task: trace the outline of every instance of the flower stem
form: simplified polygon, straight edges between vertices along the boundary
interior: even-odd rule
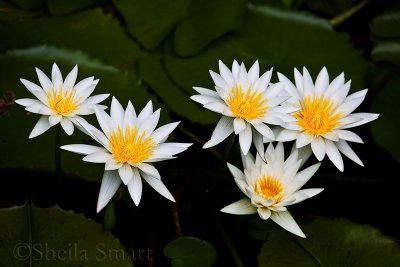
[[[336,16],[330,20],[330,24],[334,27],[336,27],[344,22],[351,17],[356,13],[362,9],[368,2],[367,0],[364,0],[353,7],[340,14],[337,16]]]
[[[56,178],[59,183],[61,183],[62,177],[61,157],[60,147],[61,145],[61,141],[62,129],[59,125],[59,127],[56,127],[56,136],[55,143],[56,141],[55,148],[55,164]]]
[[[234,144],[236,135],[235,134],[231,134],[226,141],[225,147],[223,152],[222,159],[219,166],[218,171],[222,171],[226,167],[226,163],[227,163],[232,150],[232,148]]]

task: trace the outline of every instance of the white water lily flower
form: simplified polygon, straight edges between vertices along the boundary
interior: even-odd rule
[[[77,119],[84,120],[79,116],[93,114],[95,107],[105,109],[107,106],[97,105],[107,98],[110,94],[102,94],[89,97],[94,90],[99,80],[92,77],[86,78],[76,84],[78,69],[77,64],[67,76],[64,81],[58,67],[55,62],[52,68],[51,81],[38,67],[36,70],[41,87],[25,79],[20,79],[24,85],[38,100],[26,98],[17,100],[14,102],[26,107],[25,109],[30,112],[42,115],[30,134],[29,138],[33,138],[43,133],[56,124],[60,123],[65,132],[69,135],[73,134],[74,128],[73,123],[77,124]]]
[[[82,122],[82,128],[98,142],[104,147],[81,144],[76,144],[61,146],[62,149],[84,155],[83,161],[105,164],[105,170],[101,185],[97,206],[97,213],[106,206],[117,190],[122,182],[127,186],[135,205],[139,205],[142,193],[142,178],[152,187],[163,196],[171,201],[175,201],[172,195],[161,181],[161,177],[157,169],[151,164],[154,162],[171,159],[177,154],[186,150],[192,144],[186,143],[165,142],[169,135],[177,126],[179,122],[171,123],[156,129],[160,115],[160,109],[153,112],[152,101],[148,102],[142,111],[137,115],[131,102],[129,102],[125,111],[118,100],[113,97],[111,105],[110,117],[104,110],[95,108],[96,117],[103,132],[99,130],[87,123]]]
[[[291,99],[281,105],[300,109],[292,114],[293,120],[283,125],[284,130],[277,136],[277,142],[289,141],[296,140],[296,147],[298,148],[310,145],[315,156],[321,162],[326,154],[329,158],[340,171],[344,170],[343,160],[339,152],[340,152],[358,164],[363,166],[362,162],[347,142],[363,143],[362,139],[356,134],[346,129],[365,124],[378,118],[379,114],[365,113],[352,113],[363,101],[367,93],[367,89],[362,90],[347,96],[350,89],[351,80],[346,83],[343,72],[330,83],[328,73],[325,66],[318,75],[314,85],[310,75],[306,68],[303,68],[303,75],[296,69],[294,70],[295,80],[295,85],[287,78],[283,74],[278,73],[279,80],[285,84],[285,90],[291,95]]]
[[[318,163],[298,172],[307,157],[306,152],[295,149],[288,158],[284,161],[284,149],[282,143],[278,143],[275,149],[271,142],[265,152],[266,163],[258,153],[255,160],[251,153],[242,156],[244,168],[243,172],[236,167],[228,163],[228,167],[233,176],[235,181],[240,189],[248,198],[244,198],[225,207],[221,211],[227,213],[241,215],[258,213],[261,219],[266,220],[269,218],[288,231],[301,237],[305,236],[285,206],[293,205],[318,194],[324,189],[318,188],[299,190],[314,174],[318,169],[321,163]]]
[[[204,144],[203,148],[208,148],[218,144],[227,138],[230,134],[234,133],[239,136],[239,141],[242,152],[247,155],[253,140],[258,152],[263,153],[263,139],[267,141],[271,141],[275,139],[274,133],[267,124],[280,125],[292,117],[286,114],[298,110],[291,107],[282,107],[278,105],[289,97],[279,95],[283,87],[283,83],[270,84],[272,69],[259,77],[259,65],[257,60],[247,72],[244,64],[239,65],[235,60],[230,71],[221,60],[219,62],[219,68],[220,74],[210,71],[211,76],[215,84],[216,91],[204,88],[197,87],[193,87],[199,94],[191,97],[191,99],[203,105],[205,108],[223,115],[219,121],[209,141]]]

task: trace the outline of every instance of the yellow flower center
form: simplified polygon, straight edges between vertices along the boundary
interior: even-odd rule
[[[254,188],[255,192],[265,199],[268,200],[274,200],[274,204],[280,202],[284,196],[284,189],[282,183],[276,178],[268,176],[264,176],[257,180],[257,181]]]
[[[60,90],[55,90],[53,87],[52,90],[47,93],[48,100],[50,108],[57,114],[60,115],[68,115],[70,114],[77,109],[78,105],[78,99],[75,99],[76,91],[75,89],[67,90],[63,93],[63,89],[61,86]]]
[[[330,132],[338,126],[339,126],[339,121],[343,116],[342,112],[337,112],[337,106],[330,99],[326,99],[322,97],[316,97],[312,98],[308,97],[305,97],[302,103],[300,100],[301,109],[293,115],[297,120],[298,125],[307,133],[311,135],[316,136],[322,135]]]
[[[109,140],[113,156],[118,161],[123,163],[127,162],[131,162],[135,164],[142,162],[147,159],[151,156],[156,145],[151,137],[145,137],[145,131],[140,136],[136,127],[132,128],[128,126],[126,126],[124,133],[119,126],[117,131],[113,131],[111,135]]]
[[[263,98],[263,92],[252,91],[250,87],[245,94],[243,91],[242,85],[237,85],[232,88],[229,98],[228,96],[227,102],[230,107],[232,112],[238,117],[246,120],[250,120],[262,117],[265,113],[269,107],[266,105],[267,99]]]

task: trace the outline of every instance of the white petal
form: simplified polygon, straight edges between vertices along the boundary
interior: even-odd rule
[[[122,124],[124,118],[124,115],[125,113],[123,108],[119,101],[114,97],[112,99],[110,111],[110,115],[113,120],[119,125],[123,125]]]
[[[193,87],[194,90],[200,94],[206,96],[208,96],[216,98],[220,98],[220,97],[216,91],[205,88],[199,87]]]
[[[351,86],[351,80],[336,90],[336,92],[332,95],[332,99],[335,103],[340,104],[345,100],[346,96],[347,96]]]
[[[100,126],[104,133],[108,136],[112,133],[113,126],[113,122],[111,117],[103,110],[99,109],[96,107],[95,106],[95,111],[96,117]]]
[[[301,96],[304,96],[304,87],[303,85],[304,83],[302,74],[295,68],[294,71],[295,81],[296,87],[299,91]]]
[[[175,199],[160,179],[144,174],[143,173],[143,177],[148,184],[160,194],[166,198],[173,202],[175,202]]]
[[[42,102],[35,99],[24,98],[22,99],[15,100],[15,104],[16,103],[23,106],[27,107],[34,104],[39,105],[43,105]]]
[[[365,124],[372,121],[377,119],[379,116],[379,114],[367,113],[354,113],[343,119],[349,119],[354,121],[348,123],[338,128],[342,129],[346,129],[354,127]]]
[[[135,110],[131,102],[132,101],[128,101],[128,103],[127,107],[125,111],[124,120],[124,127],[122,128],[126,128],[126,126],[134,127],[133,126],[137,118]]]
[[[230,87],[229,87],[224,79],[218,74],[210,70],[210,74],[216,86],[220,90],[217,90],[218,93],[222,99],[225,99],[227,95],[226,88],[232,88]]]
[[[234,130],[235,130],[235,134],[238,134],[243,131],[246,127],[246,123],[243,119],[239,118],[235,118],[233,122]]]
[[[261,156],[264,161],[264,147],[263,136],[257,131],[252,131],[253,138],[253,142],[257,151],[257,153]]]
[[[52,81],[54,88],[56,91],[60,90],[63,84],[63,81],[61,73],[56,63],[54,63],[52,69]]]
[[[325,156],[326,152],[326,147],[324,139],[321,137],[316,137],[311,143],[311,147],[314,154],[319,161],[322,161]],[[327,141],[328,143],[328,140]]]
[[[60,122],[62,127],[64,130],[68,135],[72,135],[74,131],[74,127],[72,122],[68,119],[66,118],[62,118]]]
[[[79,154],[84,155],[93,154],[91,153],[100,152],[106,152],[106,150],[104,148],[90,145],[82,144],[73,144],[69,145],[65,145],[60,147],[61,149]]]
[[[328,98],[332,96],[337,93],[337,90],[344,85],[345,80],[344,77],[344,73],[342,73],[334,79],[330,84],[326,90],[325,93],[325,97]]]
[[[177,143],[172,142],[168,143],[162,143],[158,145],[157,146],[157,147],[153,149],[153,154],[171,155],[175,155],[187,150],[188,147],[192,145],[191,143]]]
[[[232,66],[232,74],[236,84],[237,81],[238,83],[238,78],[240,67],[237,61],[235,60],[234,59]]]
[[[192,100],[203,105],[205,105],[211,102],[216,102],[220,100],[221,100],[219,96],[215,97],[206,95],[194,95],[190,97]]]
[[[300,133],[296,141],[296,147],[299,148],[303,147],[309,144],[313,141],[313,137],[305,132],[301,132],[303,133]]]
[[[253,87],[256,90],[263,90],[267,87],[270,82],[271,76],[272,76],[272,72],[273,68],[271,68],[271,70],[263,74],[255,83]]]
[[[38,103],[35,103],[25,108],[26,111],[33,113],[35,113],[43,115],[48,115],[50,116],[55,114],[54,111],[49,108],[42,103],[43,102],[38,101]]]
[[[128,186],[128,190],[136,206],[138,206],[140,202],[142,194],[142,181],[138,170],[134,168],[133,172],[134,174],[132,179],[129,183]]]
[[[110,94],[100,94],[98,95],[90,96],[90,97],[86,99],[83,103],[86,104],[97,104],[105,100]]]
[[[121,183],[121,179],[118,176],[117,172],[115,171],[105,171],[103,177],[100,189],[100,191],[97,204],[97,212],[98,212],[104,208],[108,203],[118,189]]]
[[[95,77],[89,77],[82,80],[74,86],[74,87],[76,91],[77,95],[83,94],[88,88],[92,86],[94,78]]]
[[[51,126],[49,123],[49,121],[48,116],[41,116],[41,117],[36,124],[31,132],[29,136],[29,139],[36,137],[40,135],[49,129]]]
[[[282,130],[278,136],[277,135],[276,141],[283,142],[292,141],[296,139],[299,135],[300,133],[297,131],[285,129],[283,130]]]
[[[336,130],[334,131],[329,132],[321,135],[323,136],[323,137],[330,140],[335,142],[339,141],[339,135],[338,135]]]
[[[350,159],[361,166],[365,166],[364,165],[360,159],[352,149],[346,141],[340,140],[340,141],[336,143],[337,147],[339,150],[341,152]]]
[[[158,144],[160,141],[165,140],[166,137],[177,127],[180,122],[173,122],[175,123],[170,123],[160,127],[153,132],[150,137],[151,137],[156,144]]]
[[[53,84],[50,80],[40,69],[36,68],[36,72],[41,86],[46,93],[52,90],[53,86]]]
[[[253,206],[248,198],[244,198],[231,204],[221,209],[221,212],[232,214],[241,215],[253,214],[257,212],[257,209]]]
[[[119,175],[121,179],[125,185],[129,184],[131,180],[133,177],[133,172],[132,168],[128,163],[124,163],[118,170]]]
[[[64,80],[63,89],[67,90],[72,89],[76,81],[78,69],[77,65],[74,66],[74,67]]]
[[[203,148],[208,148],[214,146],[218,144],[224,140],[234,131],[233,126],[233,118],[231,118],[223,116],[219,121],[216,126],[215,130],[214,130],[210,139],[210,140],[203,145]]]
[[[279,82],[269,86],[266,91],[264,95],[267,99],[272,99],[278,95],[283,89],[285,85],[285,83]]]
[[[111,157],[111,156],[108,152],[100,151],[99,152],[95,152],[87,155],[87,156],[83,158],[83,161],[91,162],[96,163],[106,163]]]
[[[248,79],[250,83],[250,84],[254,85],[254,84],[257,80],[259,77],[259,64],[257,59],[256,61],[249,70],[248,73]]]
[[[343,172],[344,168],[344,166],[342,158],[335,144],[331,141],[327,140],[326,143],[326,153],[329,158],[339,170]]]
[[[143,172],[148,175],[156,178],[161,179],[161,177],[158,171],[153,165],[145,163],[141,163],[137,165],[139,169]]]
[[[322,95],[329,85],[329,76],[327,71],[325,67],[324,66],[318,75],[315,84],[315,92],[317,96],[318,96]]]
[[[301,188],[304,184],[308,182],[318,169],[320,167],[321,163],[317,163],[305,169],[298,173],[291,183],[287,186],[286,190],[285,190],[287,195],[291,195],[294,192]]]
[[[300,190],[296,192],[291,196],[295,198],[295,201],[290,203],[290,204],[287,205],[291,205],[296,204],[314,196],[320,193],[325,189],[322,188],[315,188],[311,189],[306,189]]]
[[[20,79],[20,80],[29,91],[37,98],[43,103],[46,105],[48,105],[48,99],[45,93],[42,88],[35,84],[29,81],[24,79]]]
[[[360,91],[349,96],[347,98],[344,103],[339,106],[338,109],[340,111],[343,113],[343,116],[346,116],[353,112],[363,101],[367,92],[367,89]],[[356,93],[358,97],[354,97],[354,96]]]
[[[311,77],[308,71],[304,66],[303,69],[303,84],[304,96],[310,96],[314,94],[314,85]]]
[[[137,118],[137,124],[140,125],[146,121],[153,113],[153,106],[152,101],[149,101],[143,109],[139,114]]]
[[[246,124],[246,128],[239,134],[239,143],[242,151],[245,156],[248,152],[252,143],[252,133],[251,126],[248,124]]]
[[[363,143],[362,139],[356,134],[353,132],[346,130],[336,130],[334,131],[338,134],[339,138],[347,141],[359,143]]]
[[[122,167],[123,163],[120,162],[112,158],[111,158],[107,160],[105,164],[105,170],[117,170]]]
[[[233,76],[231,72],[224,63],[220,60],[219,61],[219,69],[221,77],[225,80],[229,87],[233,87],[234,85],[234,81]]]
[[[253,124],[253,127],[263,136],[267,137],[268,139],[275,140],[275,137],[273,132],[267,125],[262,123],[263,124]]]
[[[297,88],[293,84],[287,77],[280,73],[278,73],[278,77],[280,81],[284,83],[284,90],[291,96],[295,99],[300,99],[300,96]],[[302,85],[301,86],[302,88]]]
[[[284,211],[282,212],[274,212],[272,213],[270,218],[276,223],[280,226],[288,231],[301,237],[305,238],[304,234],[293,218],[289,212],[290,211]]]
[[[158,123],[160,116],[160,109],[157,109],[152,115],[148,117],[146,121],[144,121],[142,125],[139,128],[139,135],[141,135],[143,133],[145,133],[144,137],[146,138],[152,134]]]
[[[270,209],[263,207],[259,207],[257,210],[258,213],[261,219],[266,220],[271,217],[271,213]]]
[[[210,102],[204,105],[204,109],[205,108],[217,113],[221,113],[221,115],[224,111],[224,110],[228,108],[224,102],[220,101],[215,101],[217,102]]]
[[[52,115],[50,116],[49,117],[49,122],[51,126],[53,126],[57,124],[61,121],[63,117],[60,115]]]
[[[233,165],[229,163],[227,163],[228,168],[231,173],[235,179],[242,180],[244,181],[245,179],[244,173],[238,168]]]

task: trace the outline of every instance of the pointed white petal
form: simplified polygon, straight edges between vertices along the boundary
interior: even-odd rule
[[[252,131],[253,138],[253,142],[258,154],[259,154],[262,159],[265,160],[264,157],[264,147],[263,136],[257,131]]]
[[[67,76],[64,81],[63,88],[64,90],[68,90],[72,89],[76,81],[78,70],[78,68],[76,64],[73,69],[71,71]]]
[[[269,84],[271,79],[272,73],[273,68],[271,68],[271,69],[259,77],[259,78],[255,83],[253,87],[256,90],[262,90],[266,88]]]
[[[133,177],[133,172],[132,168],[128,163],[124,163],[118,170],[118,173],[121,179],[125,185],[129,184],[129,183]]]
[[[61,73],[56,63],[54,63],[52,69],[52,81],[54,88],[56,91],[60,90],[63,84],[63,81]]]
[[[88,105],[91,104],[97,104],[105,100],[110,94],[98,94],[100,95],[96,95],[88,97],[83,103]]]
[[[325,189],[321,188],[313,188],[311,189],[306,189],[300,190],[296,192],[291,196],[295,198],[295,201],[292,202],[286,205],[291,205],[296,204],[314,196],[320,193]]]
[[[153,113],[153,106],[152,101],[149,101],[143,109],[139,114],[137,118],[137,124],[140,125],[146,121]]]
[[[235,134],[238,134],[243,131],[246,127],[246,123],[243,119],[239,118],[235,118],[233,122],[234,130],[235,130]]]
[[[300,133],[296,141],[296,147],[299,148],[303,147],[309,144],[313,141],[313,137],[305,132],[301,132],[303,133]]]
[[[248,152],[252,143],[252,133],[251,126],[248,124],[246,124],[246,129],[239,133],[239,143],[242,151],[245,156]]]
[[[234,85],[234,81],[233,76],[231,72],[224,63],[220,60],[219,61],[219,69],[221,77],[225,80],[229,87],[233,87]]]
[[[329,76],[326,68],[324,66],[318,75],[315,84],[315,92],[317,96],[319,96],[323,94],[329,85]]]
[[[245,179],[244,173],[238,168],[233,165],[229,163],[227,163],[228,168],[231,173],[235,179],[242,180],[244,181]]]
[[[29,81],[24,79],[20,79],[20,80],[29,91],[37,98],[43,103],[46,105],[48,105],[48,100],[47,96],[41,87]]]
[[[347,141],[359,143],[363,143],[362,139],[356,134],[353,132],[346,130],[336,130],[334,131],[338,134],[339,138]]]
[[[326,143],[326,153],[329,158],[340,171],[343,172],[344,168],[343,160],[335,144],[331,141],[327,140]]]
[[[304,234],[291,215],[289,211],[284,211],[282,212],[273,212],[270,217],[273,221],[283,228],[292,233],[301,237],[305,238]]]
[[[260,207],[256,209],[258,210],[257,211],[261,219],[266,220],[271,217],[271,213],[270,209],[264,207]]]
[[[128,190],[136,206],[138,206],[140,202],[142,194],[142,181],[138,170],[137,169],[133,169],[133,177],[131,181],[129,182],[128,186]]]
[[[118,100],[114,97],[112,99],[110,111],[110,115],[113,120],[119,125],[123,125],[122,124],[124,117],[125,112],[122,106]]]
[[[214,130],[210,139],[210,140],[203,145],[203,148],[208,148],[214,146],[218,144],[224,140],[234,131],[233,126],[233,118],[231,118],[223,116],[219,121],[216,126],[215,130]]]
[[[296,139],[299,135],[300,133],[297,131],[292,130],[284,129],[279,134],[276,139],[276,141],[283,142],[292,141]]]
[[[106,163],[111,157],[111,156],[108,152],[100,151],[99,152],[95,152],[87,155],[87,156],[83,158],[83,161],[97,163]]]
[[[161,179],[161,177],[158,171],[153,165],[145,163],[141,163],[137,165],[139,169],[143,172],[148,175],[156,178]]]
[[[175,202],[175,199],[160,179],[153,177],[143,173],[142,177],[143,177],[148,184],[160,194],[166,198],[173,202]]]
[[[314,154],[319,161],[322,161],[325,156],[326,152],[326,145],[324,139],[321,137],[316,137],[311,143],[311,147]],[[327,141],[328,143],[328,140]]]
[[[221,97],[220,99],[219,94],[217,97],[205,95],[194,95],[190,97],[192,100],[203,105],[205,105],[212,102],[217,102],[221,100]]]
[[[89,77],[87,78],[86,78],[77,83],[74,87],[76,91],[77,95],[80,95],[84,93],[87,89],[93,85],[94,77]]]
[[[303,86],[304,82],[303,81],[303,77],[301,73],[295,68],[294,67],[294,72],[296,88],[297,88],[301,96],[305,95],[304,94],[304,90]]]
[[[122,167],[123,163],[120,162],[112,158],[111,158],[107,160],[105,164],[105,170],[117,170]]]
[[[311,77],[308,71],[304,66],[303,69],[303,90],[304,96],[311,96],[314,94],[315,88],[314,90],[314,85]]]
[[[115,171],[105,171],[103,177],[100,189],[100,191],[97,204],[97,212],[101,211],[108,203],[118,189],[121,183],[121,179],[118,177],[118,173]]]
[[[60,122],[61,125],[64,130],[68,135],[72,135],[74,131],[74,127],[72,122],[67,118],[62,118]]]
[[[42,103],[42,102],[35,99],[24,98],[22,99],[15,100],[15,104],[16,103],[23,106],[27,107],[34,104],[39,105],[43,104]]]
[[[216,91],[205,88],[199,87],[193,87],[194,90],[200,94],[206,96],[208,96],[216,98],[220,98],[220,97]]]
[[[48,116],[41,116],[41,117],[36,124],[31,132],[29,136],[29,139],[36,137],[40,135],[49,129],[51,126],[49,123],[49,121]]]
[[[40,69],[36,68],[35,67],[37,75],[42,88],[46,93],[52,90],[53,86],[53,84],[50,80]]]
[[[158,145],[157,146],[157,147],[153,149],[153,154],[170,155],[175,155],[187,150],[188,147],[192,145],[191,143],[177,143],[172,142],[168,143],[162,143]]]
[[[49,122],[51,126],[53,126],[57,124],[61,121],[63,117],[60,115],[52,115],[50,116],[49,117]]]
[[[232,214],[241,215],[253,214],[257,212],[257,209],[253,206],[248,198],[244,198],[231,204],[221,209],[221,212]]]
[[[278,75],[279,81],[284,83],[284,90],[292,97],[296,100],[300,99],[300,96],[298,90],[295,86],[287,77],[280,73],[278,73]]]
[[[287,195],[290,195],[299,189],[306,183],[308,182],[318,169],[320,167],[321,163],[317,163],[305,169],[298,173],[291,183],[287,186],[286,190],[285,190]]]
[[[361,166],[365,166],[364,165],[360,159],[356,154],[351,148],[347,142],[343,140],[340,140],[340,141],[336,143],[338,150],[344,154],[347,157],[353,161]]]
[[[106,152],[106,151],[103,147],[99,147],[90,145],[82,144],[72,144],[70,145],[65,145],[60,147],[61,149],[79,154],[84,155],[93,154],[91,153],[100,152]]]
[[[113,127],[113,123],[112,119],[105,111],[95,107],[95,111],[96,117],[101,128],[106,135],[107,136],[109,136],[112,132]]]
[[[175,123],[170,123],[160,127],[153,132],[150,137],[151,137],[156,144],[163,140],[177,127],[180,122],[173,122]]]
[[[343,86],[345,81],[344,77],[344,73],[342,73],[334,79],[330,84],[326,90],[325,93],[325,97],[328,98],[336,94],[339,89],[339,88]]]

